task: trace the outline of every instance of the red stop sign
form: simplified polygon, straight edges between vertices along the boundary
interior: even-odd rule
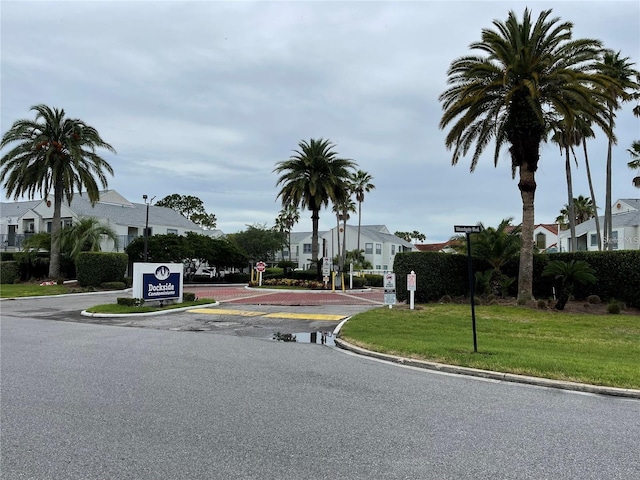
[[[259,272],[264,272],[266,268],[266,264],[263,262],[257,262],[256,266],[256,270]]]

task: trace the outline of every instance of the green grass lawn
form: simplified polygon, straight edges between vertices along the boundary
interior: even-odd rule
[[[75,291],[82,291],[79,287],[75,286],[73,288],[67,285],[41,285],[38,283],[21,283],[17,284],[0,284],[0,298],[11,298],[35,296],[42,296],[57,295],[71,293]]]
[[[359,346],[379,352],[461,366],[623,388],[640,388],[640,315],[593,315],[543,311],[519,307],[501,306],[476,306],[476,324],[478,352],[474,353],[470,306],[429,304],[415,310],[379,308],[356,315],[342,326],[340,338]]]
[[[215,300],[211,298],[202,298],[194,301],[170,304],[162,307],[147,305],[136,307],[121,305],[115,303],[98,305],[86,309],[87,312],[95,313],[114,314],[129,314],[153,312],[193,306],[205,305],[215,303]]]

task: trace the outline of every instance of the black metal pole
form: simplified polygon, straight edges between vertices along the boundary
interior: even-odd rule
[[[144,236],[144,262],[146,263],[148,260],[148,232],[149,210],[149,205],[150,204],[145,201],[146,205],[146,218]]]
[[[476,330],[475,307],[475,299],[474,284],[472,264],[471,250],[470,241],[471,241],[470,232],[467,232],[466,235],[467,244],[468,266],[468,270],[470,293],[470,297],[472,320],[473,339],[474,349],[474,353],[477,353],[477,341]]]

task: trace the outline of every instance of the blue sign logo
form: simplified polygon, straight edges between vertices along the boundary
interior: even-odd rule
[[[143,274],[143,299],[148,300],[158,300],[179,299],[181,275],[178,273],[171,273],[169,267],[165,266],[159,266],[153,274]]]

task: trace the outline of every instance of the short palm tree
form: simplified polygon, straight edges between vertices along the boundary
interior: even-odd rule
[[[586,284],[595,283],[596,279],[594,271],[586,261],[578,260],[562,261],[556,260],[548,263],[543,270],[542,277],[554,277],[559,288],[559,295],[555,308],[559,310],[563,310],[573,291],[575,283]]]
[[[69,255],[69,257],[75,261],[80,253],[85,251],[96,252],[101,251],[101,244],[104,239],[109,239],[114,242],[114,246],[117,250],[118,244],[118,237],[115,231],[108,225],[103,224],[101,221],[94,217],[83,217],[71,225],[58,230],[56,234],[59,238],[61,251]]]
[[[439,96],[445,110],[439,126],[443,129],[450,126],[445,142],[447,147],[453,149],[452,164],[456,164],[475,146],[471,162],[473,172],[486,146],[495,141],[494,163],[497,163],[501,148],[508,145],[513,174],[519,173],[519,188],[523,204],[522,223],[522,239],[518,285],[519,296],[531,298],[533,277],[533,254],[534,202],[536,187],[535,173],[538,167],[540,146],[548,127],[548,112],[561,114],[568,126],[572,126],[578,113],[607,130],[609,125],[604,99],[608,97],[605,87],[608,83],[605,76],[594,74],[590,69],[602,47],[601,42],[590,39],[572,40],[572,23],[550,18],[551,10],[542,11],[537,20],[533,21],[529,10],[525,9],[522,21],[511,11],[506,22],[494,21],[495,30],[483,29],[481,42],[472,43],[470,48],[483,54],[464,56],[452,62],[448,72],[449,88]]]
[[[350,218],[350,213],[356,213],[355,202],[351,198],[347,198],[334,204],[333,210],[337,215],[338,229],[337,227],[339,267],[342,270],[344,266],[346,257],[346,232],[347,222]],[[343,221],[342,235],[343,233],[342,248],[340,250],[339,232],[340,234],[340,221]]]
[[[298,222],[300,217],[298,208],[294,205],[287,205],[280,211],[276,220],[276,228],[287,236],[287,244],[289,252],[289,260],[290,262],[292,257],[291,250],[291,232],[296,223]]]
[[[606,50],[601,61],[597,66],[598,70],[605,76],[609,77],[610,81],[605,87],[610,98],[606,104],[609,111],[610,123],[609,127],[612,131],[616,109],[620,109],[621,103],[637,98],[640,88],[640,83],[633,78],[639,78],[640,73],[632,68],[634,64],[630,61],[629,57],[622,57],[621,52],[615,52],[611,50]],[[614,135],[609,135],[607,154],[604,229],[605,245],[607,250],[613,249],[613,243],[608,241],[612,236],[612,149],[615,139]]]
[[[88,125],[83,120],[67,118],[63,109],[51,108],[45,105],[38,105],[30,109],[36,112],[36,120],[17,120],[3,136],[0,145],[0,150],[13,143],[17,144],[0,159],[0,179],[7,191],[7,198],[13,195],[15,200],[25,195],[32,200],[38,192],[45,198],[53,191],[52,242],[50,252],[49,278],[57,278],[60,274],[60,248],[58,232],[61,227],[61,208],[63,199],[71,202],[76,190],[81,193],[84,187],[92,205],[99,200],[99,192],[98,181],[105,189],[107,185],[106,173],[113,175],[113,168],[95,152],[99,148],[103,148],[110,152],[115,152],[114,148],[103,140],[96,129]]]
[[[319,215],[320,208],[328,206],[330,201],[337,202],[349,196],[348,182],[351,175],[351,170],[357,165],[352,160],[339,158],[337,153],[334,149],[335,145],[329,141],[321,138],[308,141],[301,141],[291,157],[287,160],[278,162],[274,170],[279,176],[277,183],[281,188],[278,196],[282,201],[283,206],[294,205],[309,209],[312,214],[312,264],[317,267],[319,247],[318,237]]]
[[[358,169],[353,175],[351,179],[352,185],[352,190],[358,203],[358,222],[357,245],[357,250],[360,250],[361,222],[361,208],[364,201],[365,194],[376,188],[372,182],[373,178],[370,174],[362,170]]]
[[[573,203],[574,207],[573,212],[575,223],[577,225],[586,221],[596,216],[596,211],[591,198],[580,195],[578,197],[573,199]],[[556,218],[556,222],[562,225],[569,223],[570,215],[568,205],[565,205],[560,211],[560,215]]]

